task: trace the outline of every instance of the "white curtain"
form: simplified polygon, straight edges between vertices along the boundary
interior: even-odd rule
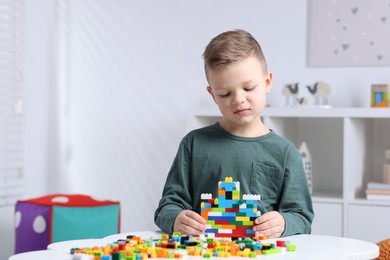
[[[0,0],[0,206],[5,206],[14,204],[18,198],[22,196],[24,174],[23,163],[23,155],[22,151],[23,145],[23,54],[22,4],[22,1],[18,0]]]

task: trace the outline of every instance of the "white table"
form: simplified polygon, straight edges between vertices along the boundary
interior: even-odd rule
[[[364,259],[372,259],[379,256],[379,247],[375,244],[361,240],[339,237],[312,235],[297,235],[293,236],[279,238],[285,241],[289,241],[297,246],[296,252],[286,252],[270,255],[259,255],[257,259],[331,259],[351,259],[355,260]],[[37,251],[13,256],[8,260],[29,260],[33,259],[48,260],[50,259],[67,260],[73,259],[69,253],[71,248],[78,247],[98,245],[99,246],[114,242],[119,239],[125,239],[127,235],[135,235],[144,238],[149,238],[153,236],[159,236],[164,233],[152,231],[142,231],[140,232],[131,232],[113,235],[100,239],[66,241],[62,242],[54,243],[48,246],[49,250]],[[204,260],[203,257],[188,256],[188,259],[198,260]],[[238,257],[230,257],[225,260],[243,260],[246,258]],[[219,258],[213,257],[213,260],[221,260],[226,258]],[[277,239],[269,239],[270,242],[274,242]]]
[[[81,239],[77,240],[72,240],[59,242],[53,243],[48,245],[47,249],[49,250],[53,250],[58,251],[65,253],[70,253],[71,248],[83,248],[87,247],[100,246],[98,247],[104,246],[108,243],[110,243],[111,242],[107,242],[103,239]],[[113,242],[114,240],[110,241]]]
[[[284,237],[283,240],[289,240],[297,246],[297,250],[291,255],[289,251],[286,254],[275,259],[289,258],[308,259],[351,259],[355,260],[362,259],[373,259],[379,256],[379,247],[375,244],[365,241],[348,238],[328,236],[312,235],[295,235],[297,236]]]
[[[41,250],[37,251],[34,251],[22,253],[17,254],[10,257],[9,260],[55,260],[72,260],[73,256],[69,254],[64,254],[64,253],[60,251],[50,250]]]
[[[278,239],[269,239],[270,242],[274,242],[277,240],[289,241],[297,246],[297,250],[294,252],[289,252],[272,255],[263,255],[258,258],[287,259],[285,258],[306,259],[351,259],[355,260],[362,259],[372,259],[379,256],[379,247],[375,244],[365,241],[341,237],[314,235],[295,235],[293,236],[285,237]],[[113,242],[119,239],[125,239],[127,235],[136,235],[144,238],[148,238],[152,236],[159,236],[164,233],[147,231],[145,232],[132,232],[108,236],[104,238],[108,243]],[[236,257],[238,259],[244,259],[241,257]],[[233,256],[229,259],[236,259]]]

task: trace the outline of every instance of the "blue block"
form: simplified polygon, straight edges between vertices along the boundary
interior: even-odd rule
[[[207,229],[206,228],[205,233],[218,233],[219,230],[217,229]]]
[[[254,231],[251,229],[246,229],[246,234],[254,234]]]
[[[236,219],[235,215],[234,217],[226,216],[209,216],[209,220],[226,220],[231,221],[232,219],[232,221]]]
[[[234,212],[222,212],[222,216],[227,217],[236,217],[236,213]]]
[[[231,183],[229,182],[230,183],[226,182],[222,182],[221,187],[222,188],[224,188],[226,192],[227,191],[231,191],[236,190],[236,183],[232,182]]]

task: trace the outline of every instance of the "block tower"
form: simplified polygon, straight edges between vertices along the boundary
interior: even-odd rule
[[[218,198],[212,198],[212,194],[206,193],[201,194],[201,215],[206,221],[206,230],[205,232],[208,237],[254,237],[255,235],[253,229],[254,220],[261,215],[259,210],[258,212],[256,201],[260,199],[260,195],[243,195],[242,200],[240,197],[240,184],[237,180],[235,183],[231,177],[226,177],[225,180],[218,183]]]

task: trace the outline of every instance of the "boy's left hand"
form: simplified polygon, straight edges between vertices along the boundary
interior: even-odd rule
[[[255,235],[264,235],[268,237],[269,238],[277,238],[281,236],[284,231],[285,227],[285,221],[283,217],[279,212],[275,211],[265,213],[256,219],[253,228]]]

